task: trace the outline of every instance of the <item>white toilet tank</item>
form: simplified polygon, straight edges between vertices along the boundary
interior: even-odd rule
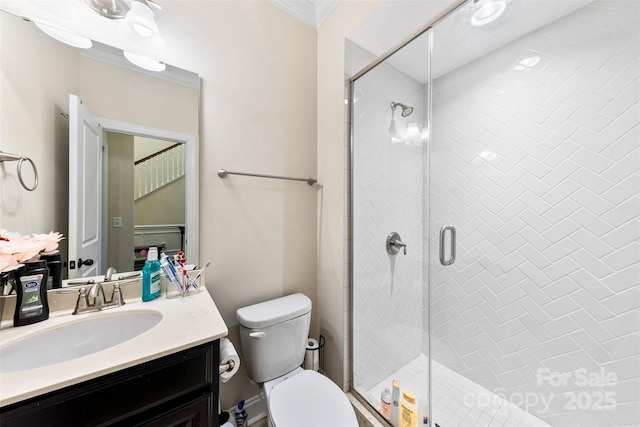
[[[286,374],[302,364],[304,358],[310,322],[312,304],[310,299],[302,294],[298,293],[241,308],[236,311],[236,317],[240,324],[240,335],[243,354],[243,363],[247,369],[251,380],[257,383],[262,383]]]

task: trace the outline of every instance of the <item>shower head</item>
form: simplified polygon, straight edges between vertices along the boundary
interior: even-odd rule
[[[407,117],[412,114],[413,110],[414,110],[413,107],[408,106],[401,103],[395,102],[391,102],[391,108],[393,113],[398,106],[402,109],[401,114],[402,117]]]

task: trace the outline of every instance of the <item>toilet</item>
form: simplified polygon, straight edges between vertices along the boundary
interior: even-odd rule
[[[241,308],[236,311],[236,317],[240,324],[240,335],[243,354],[243,363],[252,381],[263,385],[267,409],[269,427],[357,427],[358,424],[354,410],[346,396],[338,386],[322,374],[311,370],[304,370],[300,367],[304,360],[311,315],[311,300],[303,294],[298,293]]]

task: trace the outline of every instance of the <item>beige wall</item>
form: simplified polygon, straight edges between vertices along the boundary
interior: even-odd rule
[[[31,25],[3,11],[0,15],[1,42],[0,64],[1,68],[0,93],[0,151],[31,158],[37,167],[39,184],[35,191],[27,191],[20,184],[17,174],[17,162],[0,162],[0,228],[27,234],[57,231],[67,234],[68,226],[68,121],[60,114],[68,111],[68,94],[78,92],[78,70],[79,56],[76,49],[70,48],[33,29]],[[34,181],[28,165],[24,165],[23,170],[28,186]],[[44,65],[60,61],[60,68],[54,73]],[[25,49],[31,45],[38,46],[33,49]],[[65,241],[60,247],[64,250]]]
[[[184,207],[185,193],[185,178],[181,177],[158,189],[144,197],[135,201],[133,208],[134,210],[134,225],[140,225],[177,224],[185,224],[185,211]]]
[[[134,207],[132,202],[134,197],[134,170],[133,166],[134,160],[134,136],[109,132],[105,132],[108,150],[108,159],[107,163],[108,173],[108,184],[107,191],[108,195],[106,224],[107,236],[107,265],[115,267],[119,271],[133,271],[134,225]],[[122,217],[122,227],[114,228],[111,221],[112,217]]]
[[[348,268],[345,264],[345,254],[344,235],[346,206],[344,200],[345,167],[349,164],[345,148],[344,55],[345,38],[376,6],[377,2],[341,2],[331,15],[318,31],[318,149],[317,154],[318,178],[323,184],[323,190],[318,199],[318,283],[317,287],[319,328],[325,339],[325,370],[328,376],[338,384],[347,388],[348,374],[348,343],[345,338],[348,325],[348,290],[345,286],[345,276],[348,272]]]
[[[169,130],[194,134],[198,133],[198,109],[199,97],[197,89],[173,83],[131,70],[111,65],[86,57],[81,57],[79,72],[79,96],[95,116]]]
[[[207,286],[230,329],[230,338],[241,352],[235,311],[240,307],[296,292],[302,292],[311,298],[314,308],[311,335],[317,337],[316,262],[316,202],[321,186],[309,186],[305,183],[236,176],[220,179],[215,172],[221,168],[238,171],[305,177],[316,177],[316,31],[265,1],[183,1],[166,3],[165,11],[177,22],[189,23],[180,32],[182,39],[190,42],[174,49],[168,62],[199,73],[201,80],[200,174],[200,262],[211,260],[212,265],[207,272]],[[239,373],[221,387],[221,407],[228,408],[239,400],[258,394],[258,388],[250,383],[242,366]],[[175,40],[167,37],[168,51]]]

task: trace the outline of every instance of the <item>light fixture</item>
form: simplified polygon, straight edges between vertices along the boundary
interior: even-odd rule
[[[421,131],[418,126],[416,122],[413,121],[408,123],[407,127],[406,136],[406,145],[420,145],[420,139]]]
[[[92,41],[85,37],[80,36],[76,34],[42,22],[32,21],[39,29],[51,37],[61,42],[74,47],[86,49],[92,47]]]
[[[134,0],[131,5],[131,9],[126,15],[123,21],[119,23],[118,28],[123,35],[141,47],[154,49],[164,47],[164,42],[159,33],[158,27],[154,18],[154,14],[149,5],[145,2]]]
[[[125,0],[81,0],[81,2],[93,11],[109,19],[120,19],[124,18],[130,9],[129,3]]]
[[[473,14],[471,18],[471,25],[475,27],[483,26],[490,23],[494,21],[502,15],[506,7],[506,3],[502,0],[489,0],[476,9]],[[474,2],[476,3],[479,1],[477,0]]]
[[[124,55],[126,59],[135,65],[141,68],[151,71],[157,71],[155,72],[163,71],[167,68],[164,62],[152,59],[146,56],[124,51]]]

